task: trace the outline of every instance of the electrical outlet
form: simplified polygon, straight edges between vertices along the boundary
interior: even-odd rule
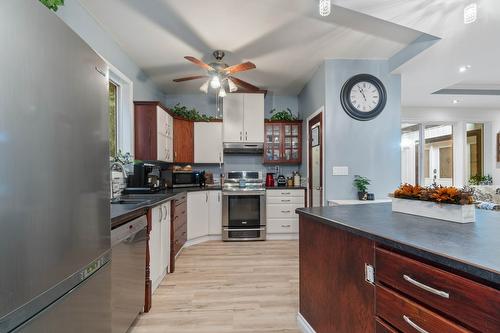
[[[349,174],[349,168],[346,166],[334,166],[332,169],[332,175],[335,176],[348,176]]]

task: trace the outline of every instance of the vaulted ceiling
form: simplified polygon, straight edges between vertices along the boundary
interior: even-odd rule
[[[500,0],[478,0],[479,17],[477,22],[467,25],[463,24],[463,7],[474,0],[333,0],[332,15],[323,19],[317,12],[317,0],[222,0],[212,1],[186,0],[79,0],[131,57],[166,94],[198,93],[203,80],[180,83],[171,82],[176,77],[204,74],[203,70],[187,62],[183,57],[189,54],[211,63],[213,50],[221,49],[226,52],[225,62],[230,65],[249,60],[257,64],[257,69],[237,74],[239,78],[278,94],[297,95],[324,59],[388,59],[424,33],[442,38],[439,42],[396,69],[402,76],[402,105],[407,106],[451,106],[452,99],[458,99],[461,107],[500,107],[500,95],[432,94],[439,90],[458,87],[492,89],[500,85],[500,66],[496,65],[500,55],[500,45],[496,37],[500,32]],[[470,64],[470,70],[460,74],[458,67]]]

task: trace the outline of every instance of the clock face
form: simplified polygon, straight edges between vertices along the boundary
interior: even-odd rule
[[[366,121],[373,119],[381,113],[385,107],[387,99],[387,94],[384,85],[379,79],[372,75],[368,74],[359,74],[352,77],[345,82],[341,90],[340,100],[343,108],[349,116],[357,120]]]
[[[361,81],[353,86],[350,92],[350,101],[354,108],[360,112],[370,112],[374,110],[378,105],[380,101],[380,93],[376,87],[372,83],[364,81]]]

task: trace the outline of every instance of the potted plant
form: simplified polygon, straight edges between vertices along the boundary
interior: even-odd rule
[[[367,194],[368,185],[370,185],[370,180],[367,178],[359,175],[355,175],[354,180],[354,186],[357,188],[358,192],[358,199],[361,200],[367,200],[368,192]]]

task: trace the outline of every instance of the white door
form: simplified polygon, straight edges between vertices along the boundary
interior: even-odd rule
[[[194,122],[194,163],[222,163],[223,150],[222,133],[222,122]]]
[[[264,142],[264,94],[244,94],[244,141],[249,142],[253,142],[260,143]]]
[[[234,93],[236,94],[229,94],[224,98],[223,103],[223,136],[224,142],[241,142],[244,140],[243,135],[243,98],[244,94]]]
[[[161,280],[162,271],[161,266],[161,231],[163,216],[163,211],[160,206],[152,208],[152,228],[150,234],[150,239],[149,243],[150,251],[150,274],[153,285],[153,292],[157,287]]]
[[[208,191],[201,191],[197,192],[191,192],[187,194],[187,239],[191,240],[199,237],[208,235]]]
[[[161,225],[161,276],[164,276],[168,271],[170,260],[170,230],[171,226],[170,209],[170,202],[166,203],[161,206],[163,213],[163,219]]]
[[[208,191],[209,197],[208,203],[209,203],[208,209],[209,223],[209,235],[221,235],[222,221],[222,195],[221,191]]]

